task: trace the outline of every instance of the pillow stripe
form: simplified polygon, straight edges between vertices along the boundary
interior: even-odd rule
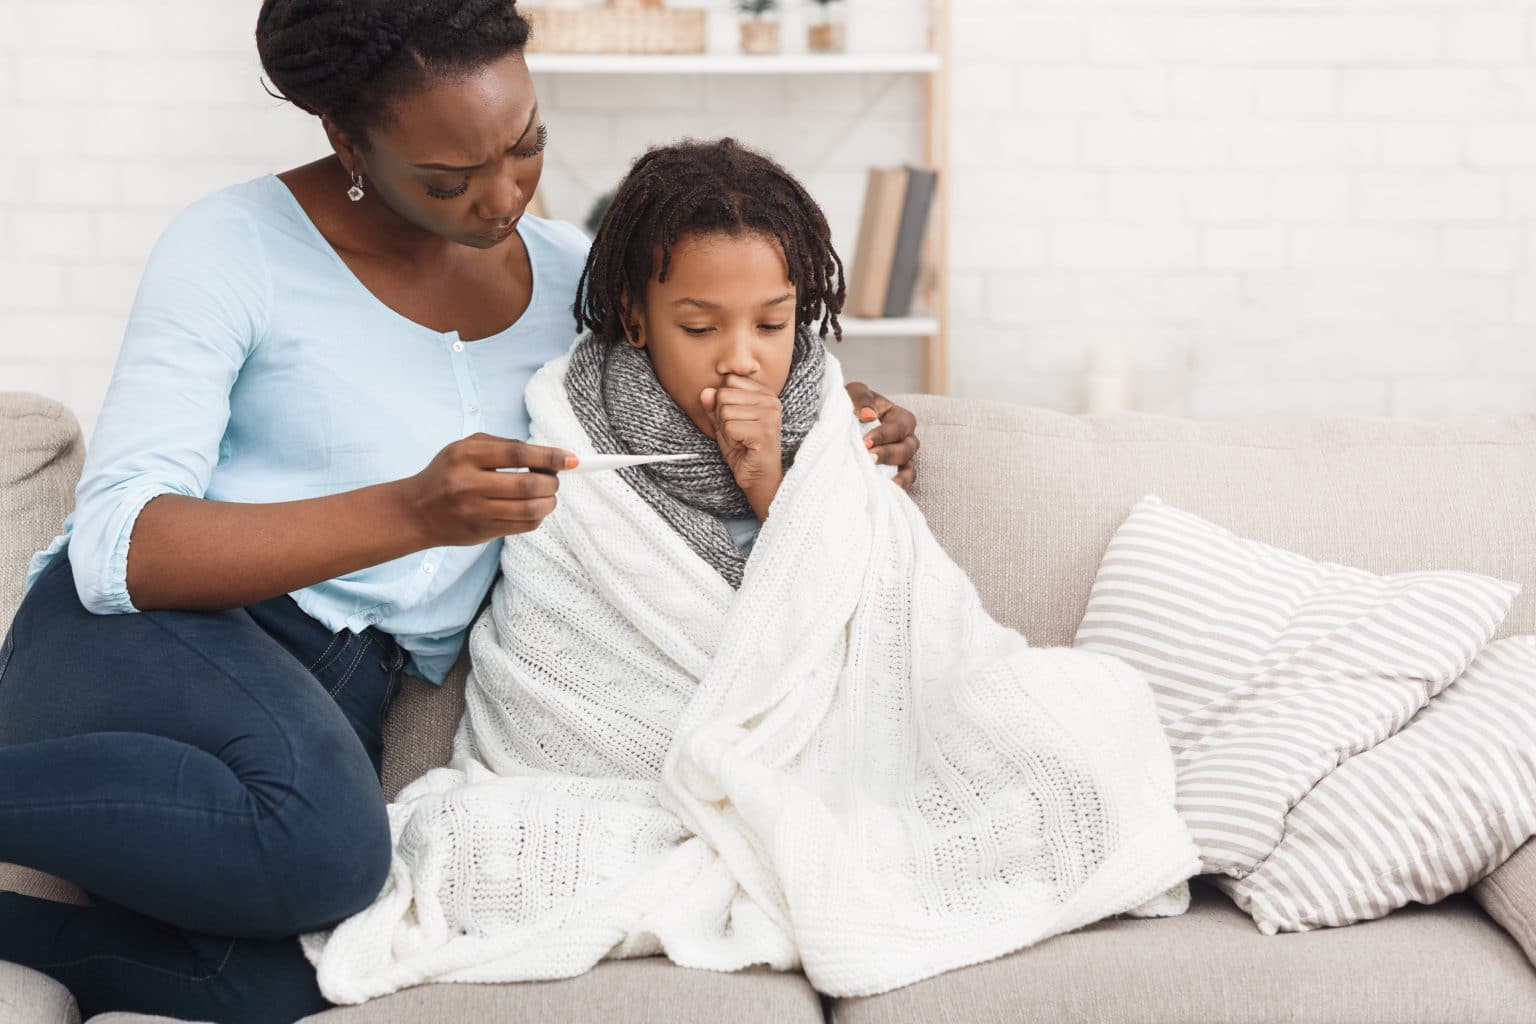
[[[1108,545],[1074,644],[1120,657],[1148,677],[1178,768],[1178,809],[1202,850],[1202,871],[1242,878],[1264,862],[1284,836],[1286,813],[1335,767],[1385,741],[1461,674],[1500,624],[1519,587],[1471,573],[1419,571],[1384,577],[1247,540],[1148,495],[1137,504]]]
[[[1423,708],[1400,732],[1359,758],[1349,760],[1324,779],[1289,814],[1283,839],[1266,863],[1242,880],[1221,879],[1218,884],[1251,913],[1264,932],[1305,930],[1378,917],[1410,901],[1431,903],[1467,888],[1505,860],[1536,831],[1536,637],[1515,637],[1490,643],[1459,680]]]

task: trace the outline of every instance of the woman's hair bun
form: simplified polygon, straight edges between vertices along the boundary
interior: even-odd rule
[[[517,12],[515,0],[263,0],[257,19],[256,42],[263,67],[281,97],[311,113],[328,116],[350,134],[361,133],[387,116],[388,101],[417,86],[431,74],[452,74],[472,70],[523,49],[529,37],[529,23]]]

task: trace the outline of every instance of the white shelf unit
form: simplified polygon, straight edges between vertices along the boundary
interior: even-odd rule
[[[845,337],[919,338],[923,346],[923,391],[942,395],[948,388],[948,323],[949,287],[948,246],[950,194],[949,127],[950,55],[949,26],[949,0],[929,0],[929,50],[920,52],[898,53],[795,54],[764,55],[726,54],[591,54],[531,53],[526,56],[530,70],[539,74],[771,75],[846,74],[922,74],[927,80],[925,111],[925,163],[939,172],[929,251],[936,274],[932,316],[882,319],[847,318],[842,321]]]
[[[892,318],[878,319],[848,317],[839,319],[845,337],[909,337],[930,338],[940,334],[940,323],[937,318],[927,317]]]
[[[850,54],[828,55],[799,54],[764,56],[726,54],[674,55],[529,53],[526,58],[530,70],[537,73],[647,74],[745,74],[768,75],[797,74],[912,73],[936,72],[940,69],[939,56],[931,53]]]

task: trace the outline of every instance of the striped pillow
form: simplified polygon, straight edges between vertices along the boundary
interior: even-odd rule
[[[1458,681],[1432,700],[1397,734],[1339,766],[1302,799],[1287,816],[1284,837],[1269,858],[1243,880],[1221,879],[1216,883],[1252,916],[1263,933],[1306,930],[1378,918],[1412,901],[1430,904],[1469,887],[1510,857],[1536,830],[1536,637],[1522,636],[1490,642]]]
[[[1074,645],[1118,656],[1143,672],[1153,688],[1178,771],[1178,808],[1202,852],[1202,873],[1244,878],[1281,842],[1286,814],[1316,783],[1342,762],[1397,732],[1426,702],[1456,679],[1489,640],[1519,591],[1518,585],[1464,572],[1414,572],[1385,576],[1311,559],[1247,539],[1148,496],[1140,500],[1113,537],[1097,574]]]

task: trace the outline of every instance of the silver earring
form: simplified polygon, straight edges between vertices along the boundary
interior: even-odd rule
[[[361,174],[354,172],[353,177],[353,184],[347,192],[349,199],[354,202],[360,201],[364,197],[365,193],[362,186],[363,179]]]

